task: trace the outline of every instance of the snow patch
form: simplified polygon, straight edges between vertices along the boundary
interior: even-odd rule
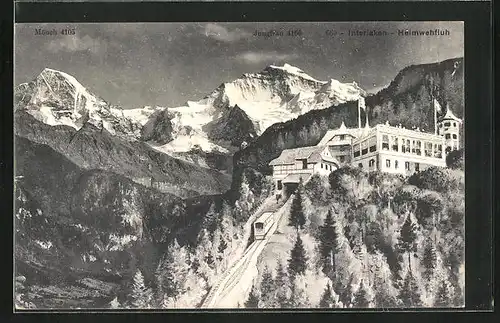
[[[323,83],[323,82],[316,79],[303,72],[302,70],[294,66],[293,66],[286,63],[282,66],[280,66],[270,65],[269,67],[276,69],[282,70],[287,72],[288,73],[299,76],[306,79],[316,82],[320,82]]]
[[[107,248],[110,251],[119,251],[124,249],[124,247],[134,241],[137,241],[137,236],[131,235],[126,235],[120,236],[113,234],[112,233],[109,237],[110,243],[109,241],[108,246],[109,247],[109,245],[113,245],[110,248]],[[105,263],[110,263],[106,261],[105,259]]]
[[[48,250],[53,247],[52,242],[48,241],[43,241],[35,240],[35,242],[43,249]]]

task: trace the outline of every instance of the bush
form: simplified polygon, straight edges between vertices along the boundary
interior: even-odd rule
[[[403,214],[407,211],[412,212],[416,210],[417,204],[417,197],[419,193],[419,189],[417,187],[410,185],[405,185],[401,189],[397,190],[394,196],[393,201],[392,207],[395,213],[399,215]]]
[[[329,193],[330,193],[327,187],[328,183],[326,177],[321,176],[317,174],[314,174],[309,181],[305,184],[305,192],[308,198],[315,204],[324,205],[329,205],[331,197]]]
[[[454,170],[438,167],[431,167],[421,172],[415,173],[408,179],[409,184],[414,185],[421,189],[433,190],[437,192],[444,193],[448,193],[451,191],[457,190],[462,188],[462,182],[459,174],[457,174]]]
[[[464,150],[462,149],[458,149],[460,150],[455,150],[450,152],[446,157],[446,161],[447,167],[454,169],[456,169],[465,170],[464,159]]]
[[[419,222],[422,224],[430,218],[437,215],[443,211],[444,207],[444,203],[442,198],[440,194],[436,192],[430,191],[423,194],[418,198],[417,203],[416,216]]]

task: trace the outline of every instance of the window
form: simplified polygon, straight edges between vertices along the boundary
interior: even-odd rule
[[[389,168],[390,168],[391,164],[391,163],[390,159],[386,159],[386,167]]]
[[[330,169],[331,172],[332,170],[332,166],[331,164],[329,169]]]
[[[444,125],[445,127],[449,127],[450,126],[450,122],[445,122]]]
[[[457,126],[455,121],[454,123],[453,121],[453,127],[456,127]]]
[[[375,165],[375,160],[374,159],[370,159],[369,163],[369,167],[374,167]]]
[[[419,163],[415,163],[415,171],[418,172],[420,170]]]
[[[363,141],[361,144],[361,148],[362,150],[361,154],[364,155],[368,153],[368,143],[367,141]]]
[[[438,146],[438,151],[437,158],[442,158],[442,146],[440,143]]]
[[[445,137],[445,139],[450,139],[451,138],[450,134],[446,134]]]
[[[302,169],[307,169],[307,159],[303,159],[302,162]]]
[[[412,154],[416,154],[416,141],[414,140],[412,141],[411,152]]]
[[[452,134],[452,138],[455,139],[457,139],[457,135],[456,134]]]
[[[340,135],[339,138],[339,140],[343,141],[344,139],[345,141],[345,135]]]
[[[358,166],[359,168],[363,168],[363,164],[361,163],[359,163]]]
[[[424,146],[425,156],[428,157],[432,157],[432,143],[426,142],[425,141]]]
[[[402,150],[400,150],[404,153],[406,150],[406,140],[404,139],[401,140],[402,144]]]
[[[451,151],[451,147],[449,146],[447,146],[445,152],[448,153]]]
[[[280,190],[281,190],[283,185],[282,186],[282,182],[283,181],[279,180],[277,182],[277,189]]]
[[[441,156],[440,145],[436,144],[434,144],[433,156],[436,158],[440,158]]]
[[[259,222],[255,223],[255,228],[258,230],[262,230],[263,228],[263,224],[262,222]]]
[[[406,148],[405,152],[408,153],[410,152],[410,141],[408,138],[406,141]]]
[[[360,156],[360,146],[361,145],[357,144],[353,146],[354,153],[354,157],[356,157]]]
[[[344,162],[345,160],[345,156],[339,156],[339,158],[338,158],[340,162]]]
[[[323,163],[321,163],[321,167],[323,170]]]
[[[405,164],[405,170],[410,170],[410,162],[406,161]]]
[[[392,144],[391,146],[392,150],[397,152],[398,150],[398,137],[394,136],[392,136]]]
[[[421,142],[422,141],[418,140],[416,142],[416,153],[417,155],[421,155]]]
[[[388,135],[382,135],[382,149],[385,150],[389,150],[389,139]]]
[[[395,169],[398,169],[398,162],[396,159],[394,165]]]

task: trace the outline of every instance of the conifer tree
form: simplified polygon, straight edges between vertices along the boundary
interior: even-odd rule
[[[375,307],[380,308],[398,308],[398,301],[396,297],[396,293],[397,291],[394,287],[392,283],[392,274],[388,266],[387,261],[384,256],[381,260],[381,264],[376,267],[373,286],[374,286],[374,303]]]
[[[437,307],[443,308],[448,307],[450,307],[452,298],[450,285],[445,281],[447,280],[442,280],[434,300],[434,306]]]
[[[116,297],[110,302],[109,307],[112,309],[117,309],[121,308],[121,304],[119,302],[117,297]]]
[[[262,279],[261,283],[260,284],[260,291],[261,299],[264,304],[264,305],[268,305],[269,301],[272,297],[272,294],[275,288],[274,282],[271,271],[270,270],[268,266],[266,265],[263,270]]]
[[[411,272],[408,272],[404,280],[404,282],[399,294],[399,298],[402,302],[405,307],[418,307],[422,306],[421,296],[418,287],[417,283]]]
[[[456,279],[451,279],[451,290],[453,295],[453,299],[452,304],[456,307],[460,307],[464,306],[464,297],[462,288],[461,288],[459,283],[458,278]]]
[[[297,238],[293,248],[291,251],[289,260],[288,261],[288,272],[293,279],[296,275],[304,274],[307,267],[307,263],[308,259],[306,255],[306,252],[304,248],[302,240],[299,234],[297,234]]]
[[[306,221],[303,209],[302,200],[302,181],[301,181],[298,188],[295,193],[294,199],[293,199],[290,212],[289,225],[295,227],[297,231],[304,226]]]
[[[278,263],[277,268],[275,282],[276,289],[275,290],[275,298],[274,307],[283,308],[287,306],[288,296],[288,289],[289,281],[286,273],[282,263],[280,259],[278,259]]]
[[[353,306],[359,308],[368,308],[370,304],[368,298],[366,287],[363,281],[361,281],[361,283],[357,291],[354,296],[354,299]]]
[[[432,241],[428,241],[428,242],[425,247],[423,257],[423,262],[425,269],[425,275],[428,280],[429,280],[433,273],[436,266],[437,258],[436,254],[436,250],[434,246]]]
[[[333,297],[331,288],[329,283],[328,282],[323,293],[320,300],[319,307],[322,308],[329,308],[333,307]]]
[[[256,289],[254,285],[253,284],[248,298],[244,305],[245,305],[245,308],[258,308],[259,306],[259,297],[258,297]]]
[[[204,260],[205,260],[205,261],[208,265],[210,268],[214,269],[215,262],[214,261],[214,256],[213,258],[212,252],[209,252],[206,256]]]
[[[320,246],[319,246],[322,265],[322,269],[323,273],[328,276],[335,271],[335,253],[337,252],[338,244],[338,235],[336,229],[336,223],[333,217],[331,210],[329,210],[323,225],[320,230]]]
[[[413,222],[410,215],[408,215],[401,229],[401,233],[399,238],[399,242],[398,246],[402,252],[406,252],[408,256],[408,261],[409,271],[411,274],[411,256],[417,249],[416,240],[417,236],[416,231],[417,230],[416,226]]]
[[[218,247],[218,260],[221,261],[224,257],[224,252],[227,247],[227,244],[225,240],[223,239],[222,238]]]
[[[134,277],[133,282],[131,294],[131,305],[135,308],[143,309],[150,308],[153,297],[151,290],[145,286],[144,277],[141,271],[138,269]]]
[[[304,277],[295,277],[290,283],[291,292],[287,307],[294,308],[304,308],[309,306],[309,299],[305,291],[305,282]]]
[[[394,296],[390,294],[388,289],[389,285],[385,285],[380,286],[376,286],[375,291],[374,289],[375,296],[374,300],[376,308],[397,308],[398,306],[398,301]]]
[[[349,283],[346,285],[343,284],[340,278],[340,276],[337,276],[334,290],[337,294],[339,297],[340,302],[342,302],[344,308],[351,307],[353,295],[352,288],[354,277],[352,273],[349,280]]]
[[[182,295],[185,291],[185,283],[187,278],[188,270],[186,266],[186,261],[188,257],[185,247],[180,247],[176,240],[170,247],[166,254],[159,264],[156,271],[156,277],[159,295],[158,299],[163,304],[165,299],[165,295],[173,300],[174,305],[180,295]]]

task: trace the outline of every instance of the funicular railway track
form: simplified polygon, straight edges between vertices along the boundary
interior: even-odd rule
[[[276,219],[274,214],[274,219],[273,223],[267,231],[262,239],[255,240],[246,249],[238,260],[234,262],[231,266],[211,289],[201,307],[204,308],[218,307],[217,304],[231,293],[241,280],[249,266],[255,255],[255,252],[259,250],[259,255],[269,238],[276,230],[280,219]],[[253,219],[254,221],[265,213],[274,213],[282,207],[288,201],[284,199],[278,203],[274,202],[274,197],[270,203],[264,203],[259,206],[257,211],[253,215]]]
[[[255,250],[263,243],[265,243],[264,240],[254,240],[245,250],[238,260],[237,260],[227,269],[213,286],[206,297],[201,306],[203,308],[207,308],[214,307],[216,302],[221,297],[222,293],[227,294],[229,285],[233,287],[238,280],[236,278],[240,277],[245,271],[249,261]],[[276,203],[274,197],[270,197],[258,206],[257,209],[252,216],[249,222],[253,223],[259,216],[266,212],[273,212],[281,208],[286,202],[284,199]],[[266,238],[271,231],[269,230]]]

